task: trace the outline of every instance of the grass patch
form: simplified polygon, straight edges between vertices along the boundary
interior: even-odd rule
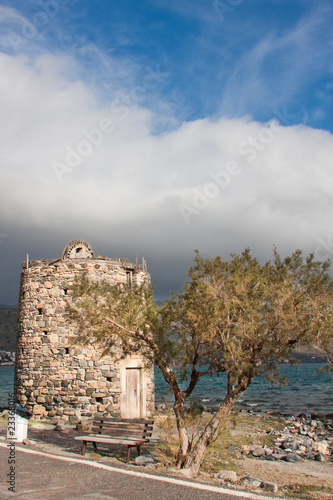
[[[247,445],[271,446],[276,437],[270,433],[274,430],[285,427],[285,420],[275,416],[271,416],[267,414],[250,414],[234,409],[215,441],[207,448],[205,458],[201,467],[201,472],[212,473],[217,472],[222,469],[227,470],[236,470],[240,459],[242,459],[240,452],[241,447]],[[164,415],[155,415],[155,424],[159,427],[160,431],[161,442],[153,445],[153,449],[150,450],[163,465],[168,466],[173,466],[177,454],[178,446],[178,438],[175,419],[171,411]],[[212,417],[210,413],[195,413],[188,419],[188,426],[190,438],[195,442],[200,433]],[[232,449],[227,449],[232,445]]]
[[[323,487],[312,485],[295,484],[291,486],[286,486],[282,489],[284,494],[285,494],[292,498],[296,497],[296,498],[304,500],[328,500],[333,498],[333,489],[329,488],[329,489]]]
[[[216,472],[222,469],[227,470],[237,470],[238,463],[241,458],[240,449],[244,446],[258,445],[259,446],[272,446],[275,436],[270,433],[274,430],[285,426],[285,420],[274,416],[256,414],[256,415],[240,412],[236,408],[232,413],[224,428],[220,432],[216,440],[208,447],[204,461],[202,465],[201,470],[208,473]]]

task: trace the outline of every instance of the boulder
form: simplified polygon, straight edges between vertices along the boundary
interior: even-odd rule
[[[63,424],[59,423],[54,427],[55,432],[56,431],[64,431],[66,428]]]
[[[146,454],[148,455],[142,455],[135,458],[135,461],[136,465],[144,466],[153,464],[157,463],[155,459],[151,454]]]
[[[222,470],[213,476],[220,479],[224,482],[229,482],[234,483],[238,481],[238,478],[236,472],[232,471]]]
[[[261,488],[271,493],[276,493],[278,490],[278,485],[275,483],[274,483],[263,481],[262,483],[261,481],[260,488]]]
[[[329,445],[327,441],[318,441],[315,445],[315,451],[317,451],[322,454],[327,455],[329,454]]]
[[[319,462],[325,462],[326,460],[326,459],[325,455],[321,453],[317,453],[316,455],[315,453],[314,459]]]
[[[258,457],[265,456],[266,454],[266,452],[264,448],[256,448],[256,449],[252,451],[252,456],[254,457]]]
[[[254,477],[250,476],[244,476],[240,481],[241,484],[252,486],[252,487],[257,488],[261,486],[262,481]]]
[[[276,459],[276,454],[269,454],[271,455],[266,455],[266,460],[271,461],[277,461],[278,459],[277,457]]]
[[[301,459],[299,455],[295,453],[289,453],[282,459],[285,460],[287,462],[299,462]]]
[[[266,457],[267,459],[274,460],[284,460],[287,455],[286,453],[273,453],[273,454]]]

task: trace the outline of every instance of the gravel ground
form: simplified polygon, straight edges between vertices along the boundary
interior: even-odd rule
[[[207,458],[201,479],[210,480],[216,484],[220,480],[209,477],[208,473],[210,466],[215,468],[215,472],[223,469],[234,470],[239,478],[246,476],[251,476],[267,482],[275,483],[279,486],[277,495],[294,496],[298,498],[318,500],[328,500],[333,498],[333,464],[316,462],[307,460],[296,463],[276,462],[271,462],[264,460],[243,457],[236,459],[232,456],[231,461],[225,463],[219,461],[217,470],[214,458],[217,449],[215,445],[215,451]],[[25,447],[54,454],[70,456],[80,456],[81,450],[80,442],[73,440],[80,433],[72,426],[65,426],[63,431],[54,431],[54,425],[48,425],[37,423],[29,426],[28,437]],[[116,446],[106,455],[87,454],[87,458],[123,466],[125,460],[126,450]],[[242,438],[242,432],[248,433],[247,423],[242,422],[236,426],[234,431],[230,430],[229,439],[237,437],[238,443]],[[3,442],[6,438],[7,421],[3,419],[0,423],[0,438]],[[259,424],[257,429],[251,428],[253,441],[257,442],[263,428]],[[237,484],[225,483],[229,486],[237,488]],[[135,451],[133,451],[132,463],[135,456]],[[153,444],[149,451],[153,451]],[[143,449],[143,454],[148,450]]]

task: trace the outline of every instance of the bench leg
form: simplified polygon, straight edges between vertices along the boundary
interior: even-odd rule
[[[86,441],[81,441],[82,445],[82,455],[84,456],[86,452]]]
[[[98,453],[97,446],[96,442],[93,442],[94,451],[97,453]]]
[[[136,445],[138,456],[142,455],[141,454],[141,451],[140,446],[142,445],[137,444],[139,445]]]
[[[126,464],[128,464],[130,459],[130,452],[131,446],[129,445],[127,445],[127,451]]]

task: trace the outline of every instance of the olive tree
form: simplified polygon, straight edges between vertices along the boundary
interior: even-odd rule
[[[231,254],[231,258],[225,262],[221,257],[205,259],[197,252],[182,293],[172,293],[171,298],[159,307],[154,300],[151,287],[143,286],[132,289],[100,283],[93,283],[84,278],[73,286],[73,294],[69,310],[70,319],[76,322],[81,333],[78,342],[97,342],[107,354],[115,343],[122,346],[125,355],[136,350],[145,349],[147,356],[151,356],[171,389],[174,399],[173,407],[176,419],[180,444],[176,464],[180,468],[190,469],[193,476],[197,474],[208,446],[216,437],[226,422],[231,409],[256,376],[261,375],[272,381],[281,381],[278,371],[278,362],[292,362],[295,346],[316,346],[325,353],[332,367],[333,283],[328,271],[330,262],[317,262],[312,254],[305,258],[299,250],[283,260],[275,249],[272,260],[262,264],[246,249],[241,255]],[[227,372],[227,389],[217,410],[194,443],[189,438],[185,414],[185,402],[193,392],[201,376]]]

